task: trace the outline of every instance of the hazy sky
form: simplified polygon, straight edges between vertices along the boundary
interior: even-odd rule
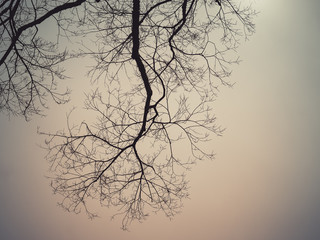
[[[192,240],[320,240],[320,93],[320,46],[320,2],[316,0],[255,0],[254,6],[260,13],[256,20],[257,33],[238,50],[243,62],[234,68],[232,79],[237,82],[233,89],[224,89],[216,101],[216,114],[220,123],[227,128],[224,137],[215,139],[208,148],[212,148],[218,154],[214,162],[199,162],[189,174],[191,199],[185,201],[183,211],[171,221],[160,214],[150,216],[143,224],[135,223],[131,225],[130,232],[122,232],[119,221],[110,221],[112,209],[101,209],[101,218],[91,221],[83,214],[76,215],[64,212],[55,205],[58,198],[52,194],[45,175],[48,166],[44,158],[45,153],[37,146],[42,140],[36,133],[37,126],[54,130],[59,123],[63,124],[64,112],[57,107],[52,108],[45,119],[36,118],[31,122],[27,123],[20,119],[7,119],[4,115],[0,115],[0,240],[88,240],[120,240],[125,239],[136,240],[159,239]],[[75,88],[74,95],[82,94],[83,90]]]

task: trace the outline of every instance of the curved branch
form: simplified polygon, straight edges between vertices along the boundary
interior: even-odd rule
[[[0,65],[2,65],[12,50],[14,46],[23,32],[29,28],[33,27],[41,23],[53,15],[60,12],[64,10],[70,9],[78,6],[87,0],[76,0],[78,1],[63,4],[49,11],[45,14],[37,19],[19,28],[14,36],[12,36],[11,43],[10,45],[3,56],[0,60]],[[10,17],[13,19],[15,11],[10,13]],[[16,10],[17,7],[20,1],[18,1],[17,4],[14,9]]]

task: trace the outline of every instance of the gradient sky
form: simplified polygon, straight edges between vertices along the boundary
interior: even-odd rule
[[[44,158],[45,152],[38,147],[43,139],[36,134],[37,125],[44,129],[54,130],[62,127],[65,117],[65,113],[71,106],[58,107],[54,106],[47,112],[48,116],[41,119],[36,117],[29,123],[13,118],[9,121],[4,115],[0,115],[0,240],[85,240],[89,239],[100,240],[145,240],[149,239],[206,240],[320,240],[320,93],[320,45],[320,2],[316,0],[299,1],[295,0],[254,0],[254,6],[261,14],[255,19],[257,32],[249,41],[242,44],[239,53],[243,62],[238,66],[234,66],[232,78],[236,83],[233,89],[223,89],[216,102],[216,113],[219,123],[228,129],[224,136],[213,140],[208,147],[213,149],[218,154],[214,162],[199,162],[188,175],[190,182],[190,200],[185,200],[182,212],[171,221],[160,214],[151,216],[143,223],[132,223],[129,233],[121,231],[119,220],[110,221],[110,216],[114,209],[101,209],[100,218],[91,221],[83,214],[76,215],[64,212],[56,206],[58,198],[52,194],[45,175],[48,166]],[[72,105],[79,104],[84,89],[74,87]],[[70,80],[70,86],[76,86],[75,80]]]

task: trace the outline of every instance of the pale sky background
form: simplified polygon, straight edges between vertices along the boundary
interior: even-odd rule
[[[238,66],[234,66],[232,80],[237,82],[233,89],[224,89],[216,101],[216,114],[220,123],[227,128],[224,137],[216,139],[209,146],[218,154],[214,162],[199,162],[188,175],[190,182],[190,200],[185,200],[182,212],[171,221],[160,214],[150,216],[145,222],[132,224],[129,232],[123,232],[118,221],[110,221],[112,209],[101,209],[101,217],[92,221],[83,214],[76,215],[65,212],[56,206],[57,197],[52,195],[48,180],[44,177],[48,166],[44,158],[45,152],[37,146],[43,140],[36,135],[37,126],[54,130],[63,126],[66,108],[54,107],[47,111],[48,117],[41,119],[36,117],[29,123],[14,118],[9,121],[4,115],[0,115],[0,240],[121,240],[125,239],[136,240],[159,239],[193,240],[320,240],[320,96],[318,92],[320,88],[320,0],[255,0],[254,6],[260,13],[256,20],[256,34],[238,50],[243,62]],[[83,90],[74,87],[74,95],[82,96]],[[70,80],[69,86],[73,88],[75,80]],[[76,104],[77,98],[71,103]]]

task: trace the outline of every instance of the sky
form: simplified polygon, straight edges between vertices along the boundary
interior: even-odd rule
[[[130,227],[130,231],[121,231],[119,219],[110,220],[112,209],[101,208],[100,217],[90,221],[85,214],[74,214],[65,212],[55,204],[58,199],[51,191],[46,175],[49,164],[44,160],[45,152],[39,146],[43,139],[37,135],[37,128],[53,130],[65,120],[65,113],[59,106],[52,106],[47,112],[47,118],[35,118],[30,122],[15,118],[8,119],[4,114],[0,116],[0,239],[5,240],[77,240],[93,239],[98,240],[143,239],[208,240],[320,240],[320,106],[320,80],[320,27],[320,2],[316,0],[299,1],[295,0],[253,0],[253,6],[260,12],[256,19],[256,33],[248,41],[243,43],[238,51],[242,61],[240,65],[234,66],[231,80],[237,82],[232,89],[224,88],[217,99],[215,106],[215,113],[220,124],[227,128],[224,136],[215,139],[207,146],[217,153],[215,161],[200,162],[187,174],[190,181],[190,199],[184,201],[182,212],[170,220],[161,214],[152,215],[142,223],[133,223]],[[73,91],[73,104],[80,100],[83,89],[75,87]]]

